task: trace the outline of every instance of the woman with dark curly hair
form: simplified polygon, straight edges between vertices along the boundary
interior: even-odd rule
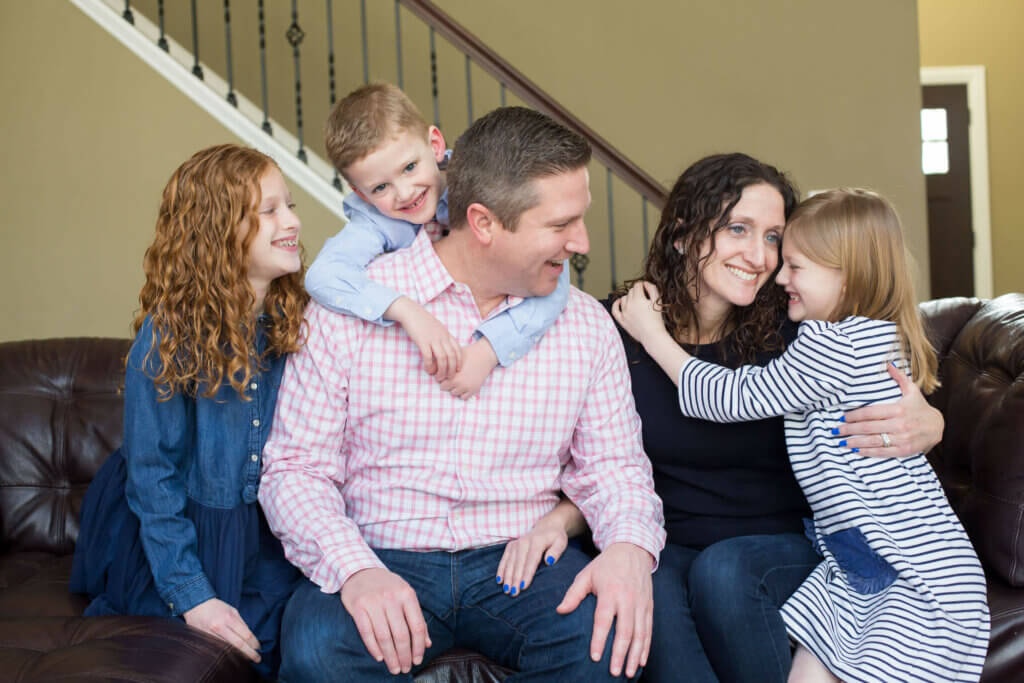
[[[654,681],[786,681],[791,663],[789,641],[778,609],[820,561],[803,533],[802,519],[811,513],[791,470],[785,444],[782,418],[721,425],[681,415],[676,387],[644,349],[623,330],[646,452],[652,461],[656,488],[664,503],[668,541],[654,577],[654,636],[643,679]],[[768,364],[795,337],[796,326],[787,320],[785,293],[771,282],[780,264],[780,246],[786,220],[797,204],[797,192],[783,173],[742,153],[710,156],[693,164],[679,177],[668,198],[641,277],[622,286],[610,306],[614,318],[622,322],[620,297],[637,281],[656,284],[665,325],[677,343],[697,357],[734,368],[742,364]],[[869,455],[907,455],[928,449],[941,439],[942,418],[906,380],[901,402],[849,412],[839,443]]]
[[[124,436],[122,446],[105,461],[85,496],[70,588],[92,598],[85,615],[115,614],[172,616],[228,642],[250,659],[260,674],[273,678],[279,659],[277,647],[281,613],[298,576],[270,531],[257,501],[262,449],[269,433],[286,354],[299,349],[303,311],[309,298],[302,287],[300,224],[281,172],[271,158],[251,149],[230,144],[201,150],[175,171],[163,192],[154,241],[144,257],[145,280],[134,325],[136,337],[126,361]]]

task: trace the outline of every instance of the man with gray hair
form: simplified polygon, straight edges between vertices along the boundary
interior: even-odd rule
[[[309,578],[295,593],[283,617],[281,677],[288,680],[326,680],[343,672],[350,680],[379,680],[389,672],[405,678],[453,645],[473,649],[520,673],[514,679],[585,681],[635,674],[646,659],[651,637],[651,574],[664,543],[663,514],[644,452],[621,340],[606,310],[591,297],[573,288],[565,309],[525,358],[494,371],[474,399],[460,402],[421,370],[418,349],[400,327],[380,327],[310,304],[306,314],[308,337],[303,349],[291,357],[282,383],[259,495],[269,523],[290,558]],[[410,248],[379,257],[368,269],[369,276],[413,298],[440,320],[460,343],[469,345],[480,322],[529,298],[553,292],[568,257],[590,250],[584,215],[590,203],[587,141],[544,115],[525,108],[501,108],[476,121],[458,140],[448,170],[450,235],[433,244],[423,231]],[[593,560],[572,546],[554,563],[542,563],[530,585],[506,586],[496,573],[505,545],[528,531],[558,504],[561,492],[581,509],[601,553]]]

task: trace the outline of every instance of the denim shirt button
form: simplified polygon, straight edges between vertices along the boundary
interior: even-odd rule
[[[254,502],[257,498],[257,494],[256,487],[250,484],[245,487],[243,493],[243,497],[245,502],[249,503]]]
[[[254,391],[258,389],[258,385],[256,382],[252,382],[250,386],[251,390],[255,390]]]
[[[260,425],[260,420],[258,419],[254,419],[252,422],[253,426],[255,427],[259,427]]]

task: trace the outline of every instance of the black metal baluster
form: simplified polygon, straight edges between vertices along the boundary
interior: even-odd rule
[[[165,0],[158,0],[158,19],[160,34],[157,45],[166,52],[169,52],[169,45],[165,35],[164,1]]]
[[[305,163],[307,160],[307,155],[304,148],[303,135],[300,61],[300,45],[305,35],[298,23],[297,0],[292,0],[292,22],[286,33],[286,38],[293,48],[296,106],[296,121],[298,144],[297,157]]]
[[[646,254],[650,246],[648,230],[648,201],[645,195],[642,198],[642,223],[643,235],[644,253]]]
[[[122,17],[130,24],[134,25],[134,17],[132,12],[130,8],[130,0],[125,0],[125,8]]]
[[[467,109],[468,125],[472,125],[474,119],[473,114],[472,94],[471,75],[471,61],[468,53],[465,57],[466,97],[467,95]]]
[[[610,254],[611,288],[615,289],[617,281],[616,274],[616,260],[614,230],[614,212],[612,179],[612,172],[610,168],[606,167],[607,189],[608,226],[609,232]]]
[[[438,90],[437,77],[437,57],[435,43],[435,29],[431,27],[429,33],[431,80],[433,104],[434,125],[440,129]]]
[[[191,0],[191,8],[192,30],[193,44],[194,64],[191,72],[197,77],[202,80],[204,76],[202,68],[199,62],[199,53],[198,30],[197,11],[196,0]]]
[[[404,88],[403,81],[402,44],[401,33],[400,10],[399,0],[395,0],[395,23],[397,70],[397,84],[400,89]]]
[[[363,74],[364,84],[369,83],[368,54],[368,40],[367,21],[366,4],[365,0],[360,0],[360,10],[362,46]]]
[[[506,85],[502,82],[500,85],[500,106],[506,106]]]
[[[570,263],[572,267],[576,272],[577,280],[577,286],[579,289],[583,289],[583,273],[589,264],[589,257],[585,254],[575,253],[570,258]]]
[[[332,0],[326,0],[327,18],[328,71],[329,79],[329,98],[332,109],[336,100],[335,77],[335,59],[333,33]],[[343,189],[341,180],[336,169],[334,169],[332,183],[334,187],[340,191]]]
[[[258,20],[261,79],[263,119],[261,127],[268,134],[272,134],[272,127],[269,121],[268,108],[268,99],[266,55],[264,0],[258,0]]]
[[[226,61],[229,91],[226,97],[227,101],[237,108],[237,98],[234,91],[233,82],[233,67],[231,37],[231,24],[229,0],[224,0],[224,11],[226,42]]]

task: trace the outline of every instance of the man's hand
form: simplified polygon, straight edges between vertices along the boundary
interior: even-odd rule
[[[353,619],[369,654],[378,662],[384,661],[390,673],[394,675],[410,672],[413,665],[422,663],[425,649],[430,647],[431,643],[423,615],[414,590],[402,578],[386,569],[372,568],[359,571],[351,575],[343,585],[341,592],[342,603]]]
[[[183,613],[183,618],[188,625],[210,634],[232,645],[251,661],[259,663],[261,658],[257,651],[261,645],[238,612],[236,608],[216,598],[211,598]]]
[[[862,455],[880,457],[902,457],[928,451],[941,440],[944,424],[941,412],[929,405],[917,386],[901,371],[889,363],[888,372],[898,384],[904,397],[894,403],[869,406],[845,413],[845,423],[840,425],[838,438],[847,440],[847,447],[857,448]],[[891,445],[885,448],[882,433],[888,435]]]
[[[627,677],[634,676],[638,668],[646,664],[651,641],[653,606],[651,573],[654,565],[653,559],[647,551],[631,543],[616,543],[609,546],[577,575],[556,612],[562,614],[571,613],[590,592],[597,597],[590,653],[593,661],[600,661],[614,619],[616,631],[611,653],[610,674],[620,676],[625,660]]]
[[[462,349],[443,324],[418,303],[405,296],[401,296],[388,307],[384,314],[385,318],[399,323],[420,350],[426,372],[440,382],[451,379],[461,367]]]

